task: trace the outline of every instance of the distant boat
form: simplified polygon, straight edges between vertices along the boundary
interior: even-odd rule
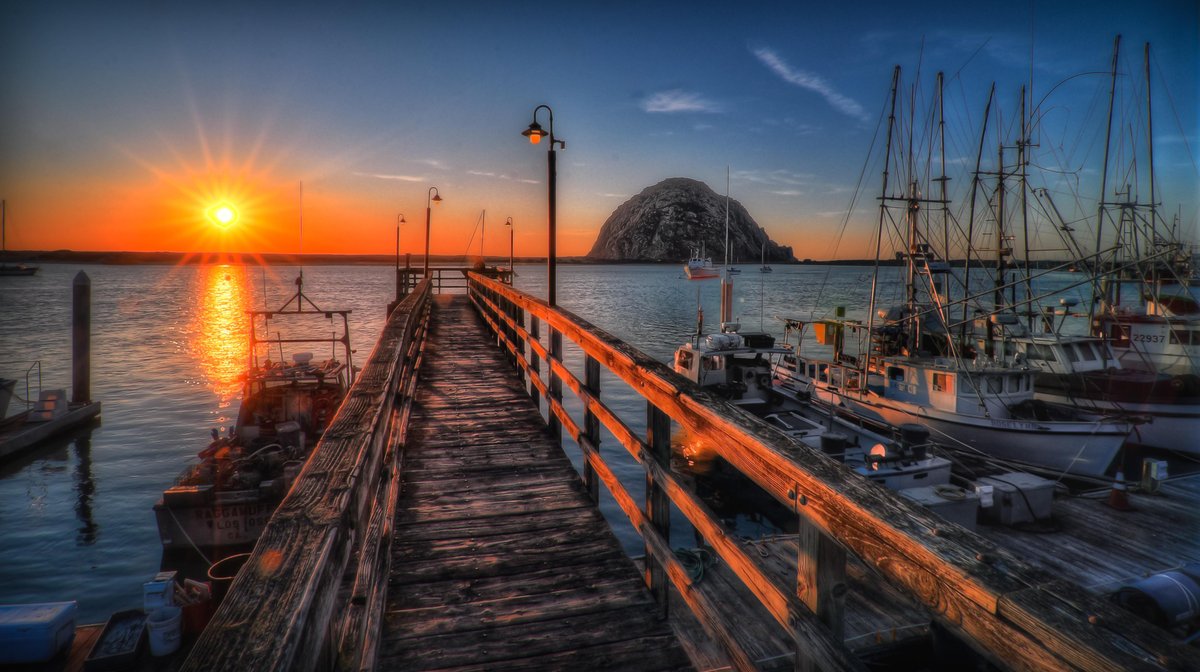
[[[8,265],[0,261],[0,276],[32,276],[38,272],[39,267],[22,264]],[[6,257],[6,202],[0,199],[0,258]]]
[[[692,256],[685,264],[685,273],[689,279],[708,279],[718,277],[718,273],[712,265],[711,258],[704,256],[703,241],[699,251],[693,250]]]
[[[770,273],[774,271],[770,266],[765,264],[765,240],[762,245],[761,252],[761,265],[759,269],[760,273]]]

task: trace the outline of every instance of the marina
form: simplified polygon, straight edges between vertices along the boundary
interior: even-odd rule
[[[204,7],[19,9],[4,30],[14,93],[0,182],[0,667],[11,672],[770,671],[1189,672],[1200,670],[1200,250],[1197,240],[1197,38],[1176,29],[1200,21],[1200,5],[1172,0],[1152,12],[1120,5],[876,7],[770,5],[753,12],[674,2],[638,9],[570,4],[534,14],[503,6],[357,4],[342,8]]]

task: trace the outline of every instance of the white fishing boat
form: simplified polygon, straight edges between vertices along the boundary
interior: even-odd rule
[[[951,461],[930,453],[929,431],[919,425],[908,425],[894,433],[890,427],[882,433],[869,430],[811,405],[807,399],[780,385],[773,375],[774,360],[792,354],[791,348],[776,346],[774,336],[764,331],[740,331],[740,324],[732,321],[732,282],[726,277],[722,282],[721,329],[716,333],[705,334],[702,313],[698,311],[697,330],[691,339],[676,350],[673,361],[674,370],[705,389],[713,392],[793,438],[846,464],[868,479],[895,490],[923,489],[920,495],[928,501],[955,501],[954,510],[962,512],[960,523],[973,526],[979,498],[974,491],[951,485]],[[932,488],[940,488],[945,497],[934,493]]]
[[[210,554],[216,549],[244,547],[255,542],[300,471],[311,451],[336,413],[352,383],[354,371],[348,329],[349,310],[322,310],[303,292],[303,273],[299,274],[296,293],[277,310],[250,311],[249,360],[237,422],[224,437],[214,428],[212,442],[198,454],[199,462],[188,466],[154,506],[160,539],[165,550],[194,548]],[[318,359],[312,348],[328,348],[328,358]],[[286,339],[280,329],[294,330]]]
[[[690,279],[709,279],[718,277],[718,271],[713,267],[711,258],[704,255],[703,241],[698,250],[693,250],[692,255],[687,261],[684,268],[686,276]]]
[[[899,67],[893,80],[879,224],[880,240],[887,229],[904,243],[897,255],[904,262],[904,303],[889,310],[875,310],[879,297],[879,267],[875,272],[867,321],[832,320],[821,323],[818,340],[833,347],[832,359],[800,355],[784,358],[781,370],[794,388],[842,415],[880,428],[915,422],[928,426],[937,440],[950,448],[1064,474],[1095,477],[1104,476],[1133,427],[1129,421],[1035,399],[1034,368],[1017,358],[1017,349],[997,336],[1000,326],[1016,320],[1004,294],[1012,249],[1003,228],[1003,202],[995,217],[995,280],[990,305],[960,288],[957,301],[950,298],[955,277],[945,255],[936,251],[932,242],[944,239],[924,210],[943,213],[942,227],[948,226],[946,177],[925,178],[933,187],[912,175],[911,148],[906,148],[899,166],[892,166],[895,119]],[[900,190],[889,192],[889,167],[903,177]],[[950,316],[970,310],[973,317],[958,324],[950,323]],[[804,327],[802,322],[792,321],[791,326]],[[968,266],[962,278],[970,278]]]

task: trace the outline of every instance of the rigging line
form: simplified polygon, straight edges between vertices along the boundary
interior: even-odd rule
[[[1197,166],[1197,162],[1192,152],[1188,136],[1183,130],[1183,126],[1179,116],[1178,109],[1170,89],[1165,85],[1166,78],[1161,69],[1161,65],[1155,54],[1151,59],[1151,61],[1159,75],[1160,79],[1165,84],[1159,89],[1166,93],[1168,103],[1172,111],[1181,140],[1194,171],[1200,172],[1200,167]]]
[[[831,259],[839,248],[849,223],[852,214],[862,192],[866,173],[871,161],[871,157],[875,154],[879,131],[883,124],[887,107],[887,97],[885,96],[882,103],[880,113],[863,163],[861,168],[845,214],[834,239],[830,255]],[[832,265],[826,267],[825,273],[819,286],[817,296],[814,302],[814,309],[810,311],[810,319],[815,317],[815,306],[819,306],[832,271]]]

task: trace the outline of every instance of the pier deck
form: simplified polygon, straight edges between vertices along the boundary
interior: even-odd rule
[[[386,612],[378,659],[378,669],[604,669],[649,670],[690,669],[690,664],[666,620],[661,620],[642,579],[583,488],[579,477],[545,426],[519,379],[489,338],[465,296],[440,295],[433,310],[431,331],[401,468],[403,488],[395,520]]]

